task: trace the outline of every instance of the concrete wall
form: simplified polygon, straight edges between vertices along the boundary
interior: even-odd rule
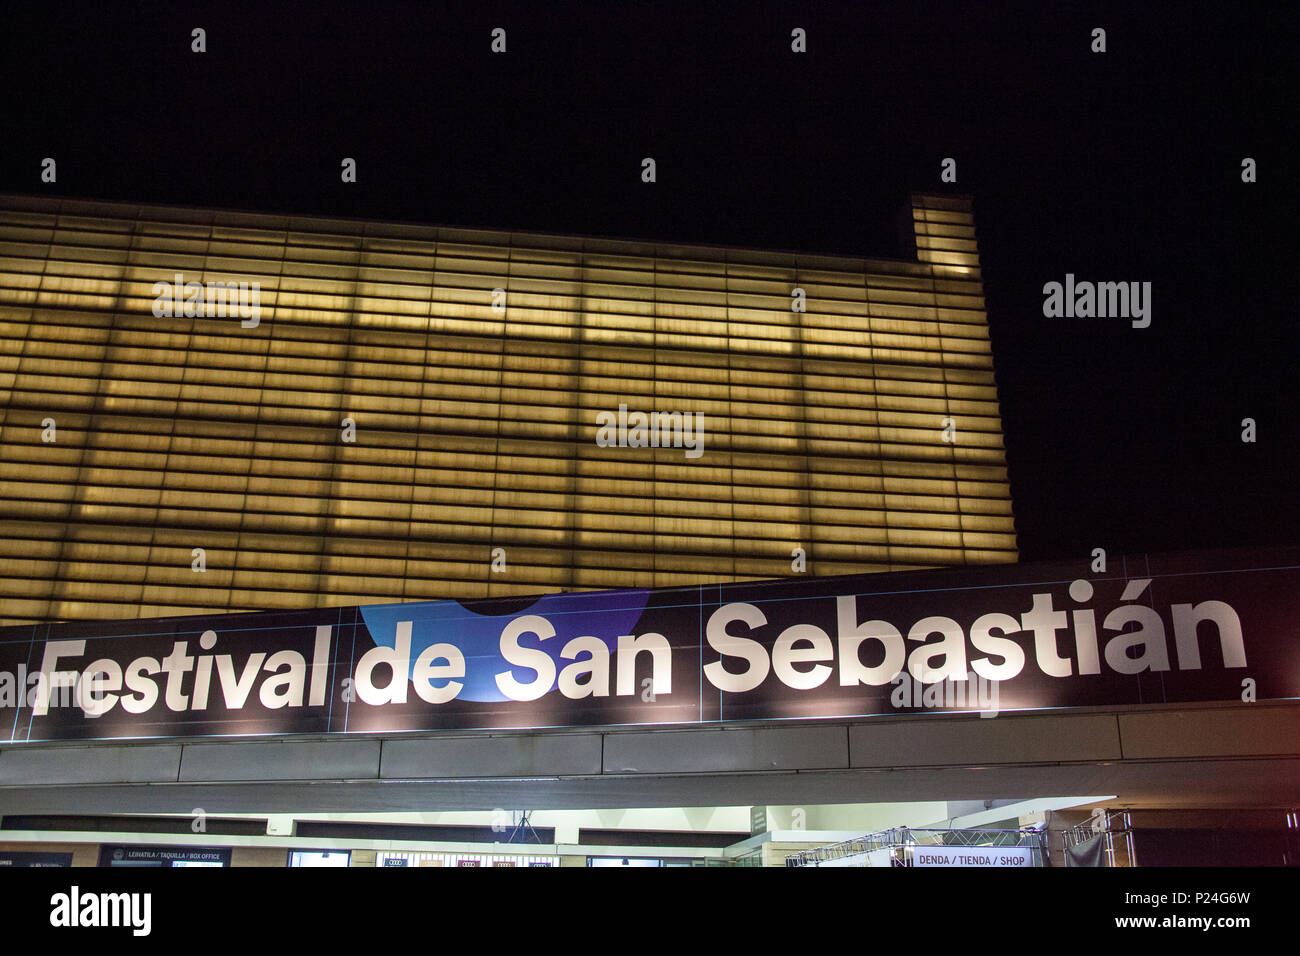
[[[947,716],[715,728],[445,734],[366,739],[353,738],[21,745],[0,749],[0,813],[147,812],[295,812],[589,808],[828,804],[1022,798],[1080,793],[1117,795],[1120,805],[1195,806],[1279,806],[1291,803],[1300,787],[1300,704],[1273,703],[1155,707],[1140,711],[1007,714],[994,718]]]

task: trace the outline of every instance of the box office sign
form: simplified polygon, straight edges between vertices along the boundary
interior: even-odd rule
[[[1300,671],[1293,648],[1300,614],[1300,549],[1278,552],[1217,552],[1113,558],[1109,572],[1091,574],[1085,565],[1032,564],[640,590],[585,592],[469,602],[448,601],[142,620],[42,624],[0,628],[0,741],[285,734],[376,733],[452,729],[708,723],[721,721],[866,717],[937,711],[994,713],[1027,709],[1204,701],[1246,701],[1300,697]]]
[[[187,866],[231,866],[232,847],[157,846],[104,845],[100,847],[99,867],[164,867]]]

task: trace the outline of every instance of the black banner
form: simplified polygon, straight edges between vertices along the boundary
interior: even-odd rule
[[[655,589],[584,592],[469,602],[450,601],[143,620],[42,624],[0,629],[0,741],[384,732],[855,717],[936,711],[995,713],[1029,708],[1300,698],[1293,633],[1300,616],[1300,549],[1264,552],[1220,552],[1116,558],[1096,574],[1085,564],[1032,564]]]
[[[216,866],[227,867],[231,865],[232,847],[159,846],[101,845],[98,863],[99,867],[143,867]]]

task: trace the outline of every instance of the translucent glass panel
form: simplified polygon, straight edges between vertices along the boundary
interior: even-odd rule
[[[1015,540],[970,207],[939,197],[914,197],[919,262],[909,263],[101,204],[6,198],[0,202],[0,616],[6,622],[535,593],[563,589],[702,583],[790,575],[793,549],[806,553],[805,574],[832,574],[1015,559]],[[257,319],[198,306],[158,312],[159,290],[193,283],[208,303],[216,283],[256,284]],[[654,443],[636,440],[636,414],[654,415]]]

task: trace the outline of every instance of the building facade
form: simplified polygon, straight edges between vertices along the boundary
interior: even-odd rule
[[[908,260],[869,260],[529,234],[0,196],[0,729],[0,865],[471,866],[784,865],[792,853],[840,866],[846,841],[918,866],[916,847],[995,836],[1042,849],[1032,864],[1295,863],[1298,699],[1291,640],[1297,553],[1119,555],[1100,571],[1086,559],[1018,564],[971,208],[967,200],[917,195],[906,206]],[[942,657],[932,697],[895,695]],[[612,588],[657,590],[510,598]],[[435,599],[506,599],[464,608]]]
[[[1015,561],[1016,543],[970,201],[916,194],[908,204],[915,261],[883,260],[11,196],[0,197],[0,624],[491,597],[616,587],[648,587]]]

